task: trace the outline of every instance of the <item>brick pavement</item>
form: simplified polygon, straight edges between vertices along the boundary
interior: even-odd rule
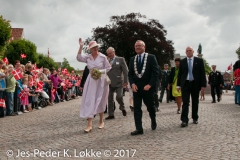
[[[239,132],[240,128],[240,106],[234,104],[234,98],[232,92],[223,94],[223,99],[220,103],[212,104],[210,95],[206,95],[206,100],[200,102],[199,113],[199,124],[195,125],[190,121],[188,127],[184,128],[180,128],[180,115],[176,113],[176,104],[172,102],[167,104],[165,100],[160,105],[160,112],[157,112],[157,121],[158,125],[155,131],[151,131],[150,120],[145,106],[143,106],[143,120],[144,134],[139,136],[130,136],[130,132],[135,130],[133,118],[133,114],[128,107],[127,108],[128,116],[123,117],[117,106],[114,120],[105,121],[105,128],[100,130],[98,127],[98,116],[93,120],[93,131],[87,134],[82,131],[87,126],[87,120],[79,118],[79,105],[82,98],[61,103],[36,111],[13,117],[7,117],[0,119],[0,159],[7,159],[6,152],[8,150],[13,150],[14,156],[8,159],[69,159],[66,157],[72,155],[71,159],[128,159],[128,156],[132,156],[134,151],[137,150],[131,159],[179,159],[183,160],[190,159],[240,159],[240,136]],[[100,158],[80,158],[78,154],[86,149],[101,152]],[[26,151],[25,156],[31,156],[28,158],[16,158],[17,150]],[[45,157],[50,155],[46,152],[46,156],[37,154],[33,155],[34,151],[52,151],[52,157]],[[103,155],[105,150],[110,150],[112,154],[109,158]],[[128,106],[128,94],[127,92],[124,100],[127,106]],[[64,149],[69,152],[64,156]],[[59,155],[53,153],[58,150]]]

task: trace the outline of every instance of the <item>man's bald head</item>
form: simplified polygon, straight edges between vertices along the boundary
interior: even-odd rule
[[[186,54],[188,58],[194,57],[193,56],[194,51],[192,47],[188,46],[186,49]]]

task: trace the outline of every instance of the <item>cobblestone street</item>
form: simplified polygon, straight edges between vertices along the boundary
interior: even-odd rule
[[[0,159],[64,159],[68,158],[75,159],[162,159],[179,159],[183,160],[194,159],[240,159],[240,106],[235,104],[233,92],[223,93],[222,101],[214,104],[211,103],[211,98],[210,94],[206,95],[205,101],[200,101],[199,112],[199,124],[192,124],[192,119],[190,119],[188,127],[184,128],[180,128],[180,115],[176,114],[177,110],[176,103],[173,102],[167,103],[165,99],[160,105],[160,112],[157,112],[157,130],[151,131],[151,122],[145,106],[142,107],[143,111],[143,120],[144,134],[139,136],[131,136],[130,132],[135,130],[133,114],[129,108],[128,92],[124,98],[127,112],[127,116],[123,117],[121,112],[118,108],[118,103],[115,113],[115,120],[105,121],[105,129],[98,129],[99,116],[95,117],[93,123],[93,130],[87,134],[82,131],[87,126],[87,120],[79,118],[79,107],[81,102],[81,98],[56,104],[43,109],[22,115],[2,118],[0,120]],[[18,158],[18,152],[22,152]],[[13,156],[8,158],[7,154]],[[191,108],[189,115],[191,118]]]

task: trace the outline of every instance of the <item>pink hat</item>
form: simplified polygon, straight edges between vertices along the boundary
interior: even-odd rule
[[[91,41],[88,46],[88,49],[90,49],[97,46],[99,47],[101,45],[96,43],[98,42],[94,41]]]

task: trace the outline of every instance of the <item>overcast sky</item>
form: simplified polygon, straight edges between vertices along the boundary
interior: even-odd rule
[[[10,20],[13,28],[24,28],[24,37],[36,44],[38,52],[46,54],[49,47],[50,51],[50,55],[56,61],[61,62],[65,56],[73,67],[81,69],[86,65],[79,62],[76,59],[77,52],[79,47],[78,40],[79,36],[85,39],[92,36],[92,29],[100,26],[102,27],[109,23],[111,15],[124,15],[131,12],[140,13],[150,19],[157,19],[164,26],[168,33],[167,39],[174,41],[175,52],[185,56],[185,50],[186,46],[192,46],[195,50],[195,55],[197,55],[197,49],[200,42],[203,49],[202,53],[204,57],[210,65],[216,64],[218,70],[225,71],[228,65],[235,62],[237,59],[236,50],[240,44],[240,0],[123,0],[119,1],[107,0],[16,0],[0,0],[0,13],[5,19]]]

